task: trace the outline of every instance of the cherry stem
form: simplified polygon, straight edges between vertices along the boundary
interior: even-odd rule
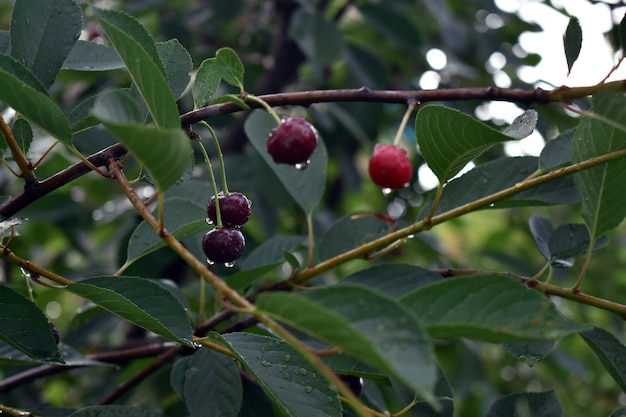
[[[214,194],[214,199],[216,211],[216,226],[219,228],[223,227],[223,226],[219,204],[219,194],[218,190],[215,176],[213,171],[211,162],[208,154],[202,143],[199,135],[195,134],[191,136],[198,146],[204,158],[207,165],[210,179]]]
[[[228,195],[229,193],[226,176],[224,160],[223,159],[223,154],[221,150],[220,144],[216,134],[213,128],[212,128],[206,121],[199,122],[208,129],[211,135],[215,145],[217,153],[220,166],[220,172],[221,176],[222,188],[224,195]]]
[[[393,141],[393,145],[398,147],[404,134],[405,129],[408,123],[409,118],[413,111],[419,106],[419,102],[410,102],[407,108],[399,126]]]
[[[274,118],[278,125],[282,124],[281,123],[281,119],[275,111],[267,102],[260,98],[251,94],[246,94],[244,97],[245,100],[248,100],[259,104]]]

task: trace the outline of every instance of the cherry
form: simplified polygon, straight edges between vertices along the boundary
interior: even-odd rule
[[[251,202],[244,194],[237,192],[231,192],[225,195],[220,191],[218,198],[222,223],[224,226],[239,227],[243,225],[249,220],[251,213]],[[210,222],[215,223],[217,222],[216,208],[215,201],[215,195],[209,201],[207,205],[207,216]]]
[[[305,167],[308,162],[310,157],[315,150],[317,143],[317,131],[309,122],[301,118],[295,117],[285,118],[276,128],[271,131],[267,144],[268,153],[272,156],[274,162],[292,165],[299,167]]]
[[[203,236],[202,243],[202,249],[207,258],[210,263],[219,263],[228,264],[232,263],[241,256],[245,248],[245,240],[243,234],[238,228],[229,227],[213,228]]]
[[[377,144],[370,159],[368,169],[369,174],[373,182],[383,188],[394,189],[403,188],[411,179],[413,175],[413,166],[407,155],[405,150],[397,146],[390,144]]]

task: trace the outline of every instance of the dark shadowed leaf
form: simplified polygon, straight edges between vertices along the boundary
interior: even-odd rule
[[[39,78],[46,88],[50,87],[53,83],[59,70],[79,37],[82,27],[83,19],[81,7],[74,0],[29,0],[27,1],[16,1],[11,21],[11,56],[22,62]]]
[[[582,44],[582,30],[578,18],[574,17],[571,17],[565,32],[563,39],[564,48],[567,64],[569,74],[575,62],[579,56]]]
[[[390,225],[376,216],[365,213],[360,214],[349,214],[336,221],[321,238],[318,244],[318,256],[321,261],[329,259],[348,250],[354,249],[365,243],[385,235],[390,230]]]
[[[105,405],[103,406],[89,406],[78,410],[70,414],[69,417],[162,417],[162,414],[147,408],[141,408],[133,406],[111,405]]]
[[[626,364],[623,359],[626,358],[626,348],[620,340],[613,334],[601,328],[595,327],[593,329],[579,333],[583,339],[589,346],[596,355],[605,369],[613,378],[623,391],[626,391]]]
[[[626,183],[623,179],[623,174],[626,170],[626,158],[621,158],[581,172],[574,175],[576,187],[581,197],[582,204],[581,208],[582,216],[588,228],[592,240],[606,233],[620,224],[626,214]],[[588,116],[582,120],[576,130],[572,147],[572,162],[579,162],[617,150],[626,148],[626,98],[620,94],[605,94],[594,98],[592,111],[602,120]]]
[[[336,392],[321,375],[292,348],[284,341],[270,337],[247,333],[230,333],[222,336],[216,334],[212,336],[224,343],[234,353],[244,366],[255,378],[259,383],[261,387],[283,414],[288,417],[299,417],[303,416],[312,417],[340,417],[342,413],[342,408]]]
[[[191,346],[191,323],[183,306],[173,294],[162,286],[151,280],[135,277],[113,276],[92,277],[67,286],[69,291],[86,299],[116,315],[128,321],[168,339]]]
[[[589,248],[590,242],[589,232],[586,226],[582,224],[569,223],[557,227],[550,236],[548,244],[551,255],[554,260],[565,259],[581,255],[585,253]],[[594,251],[609,244],[606,236],[599,237],[594,245]]]
[[[539,160],[539,169],[547,169],[554,168],[567,163],[571,160],[571,147],[574,137],[575,129],[571,129],[564,132],[555,138],[547,142],[540,155]]]
[[[276,164],[267,151],[267,142],[270,132],[276,125],[276,121],[264,111],[256,109],[245,122],[245,131],[253,146],[278,177],[289,193],[306,213],[310,213],[317,205],[324,192],[326,180],[327,153],[323,140],[319,138],[317,148],[311,157],[311,163],[303,170],[299,170],[292,166],[283,164]]]
[[[32,302],[11,288],[0,285],[0,339],[11,346],[30,357],[46,362],[63,362],[61,357],[48,320],[40,309]]]
[[[497,343],[503,342],[554,339],[588,328],[586,326],[564,319],[549,300],[542,294],[506,276],[495,274],[486,274],[451,278],[421,287],[401,298],[401,302],[418,317],[421,324],[433,337],[452,338],[466,338]]]
[[[305,55],[312,61],[321,64],[329,64],[336,60],[340,57],[343,40],[341,34],[338,30],[336,25],[329,21],[321,14],[308,12],[304,8],[300,8],[294,15],[290,23],[289,34],[296,42]]]
[[[298,295],[279,293],[264,293],[257,300],[257,307],[275,318],[320,340],[338,347],[344,352],[400,380],[429,400],[433,399],[432,390],[434,385],[436,369],[432,355],[431,341],[421,329],[414,316],[391,298],[365,287],[353,285],[344,285],[320,288],[304,292]]]
[[[550,260],[551,256],[550,250],[548,244],[551,235],[554,229],[552,224],[549,220],[539,216],[531,216],[529,219],[529,227],[533,238],[537,247],[546,260]]]
[[[206,348],[200,348],[190,357],[179,360],[172,371],[172,384],[180,398],[184,401],[191,416],[196,417],[234,417],[238,415],[242,400],[242,389],[241,378],[238,372],[234,359]]]
[[[399,297],[423,285],[438,281],[442,279],[441,275],[426,269],[412,265],[394,263],[376,265],[350,275],[341,280],[337,285],[361,285],[370,287],[387,295],[393,298]]]
[[[420,47],[420,36],[414,24],[403,15],[399,13],[387,3],[382,2],[378,3],[363,3],[358,7],[360,12],[364,15],[370,25],[371,25],[378,31],[383,34],[385,38],[389,39],[395,43],[409,49],[416,49]]]
[[[547,391],[545,392],[534,392],[518,393],[506,396],[494,402],[487,413],[487,417],[500,417],[504,416],[511,417],[524,417],[528,416],[537,417],[563,417],[563,410],[553,391]]]
[[[174,197],[165,200],[163,204],[164,212],[164,224],[166,229],[175,237],[180,240],[184,239],[199,233],[208,231],[210,228],[205,219],[206,215],[206,211],[204,207],[190,200],[178,197]],[[139,224],[132,234],[129,240],[127,252],[127,262],[136,260],[160,248],[166,246],[164,242],[150,226],[144,221]],[[153,214],[157,215],[156,210]]]

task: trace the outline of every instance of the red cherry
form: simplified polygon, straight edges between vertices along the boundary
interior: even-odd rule
[[[231,192],[225,196],[222,191],[218,195],[220,209],[221,219],[224,226],[241,227],[249,220],[251,213],[251,202],[244,194],[237,192]],[[209,220],[213,223],[217,222],[216,208],[215,201],[215,196],[212,196],[207,205],[207,215]]]
[[[383,188],[394,189],[402,188],[412,179],[414,171],[411,161],[409,159],[405,150],[394,145],[388,144],[377,144],[370,159],[368,169],[369,174],[373,182]]]
[[[310,157],[315,150],[317,143],[317,131],[311,124],[302,118],[292,117],[285,119],[275,128],[271,132],[267,144],[268,153],[272,156],[274,162],[292,165],[302,165],[306,166]]]
[[[222,263],[227,264],[232,263],[241,256],[245,248],[245,240],[243,235],[238,228],[226,227],[212,229],[203,236],[202,243],[202,248],[204,253],[207,257],[209,263]]]

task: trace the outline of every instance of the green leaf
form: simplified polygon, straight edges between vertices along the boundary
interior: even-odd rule
[[[78,38],[82,29],[83,19],[81,7],[72,0],[17,0],[14,7],[11,22],[11,56],[22,62],[39,78],[46,88],[50,87],[53,83],[59,70]]]
[[[99,406],[90,406],[82,408],[68,415],[68,417],[163,417],[162,414],[147,408],[141,408],[134,406],[111,405]]]
[[[179,99],[186,89],[191,79],[190,75],[193,65],[191,57],[188,51],[181,45],[177,39],[172,39],[165,42],[160,42],[156,44],[157,49],[160,59],[164,66],[166,78],[171,91],[175,99]]]
[[[190,357],[186,357],[176,363],[172,372],[172,379],[176,378],[172,385],[178,387],[176,390],[179,396],[185,403],[190,414],[194,417],[237,417],[242,401],[242,383],[234,359],[206,348],[200,348]]]
[[[12,133],[24,155],[26,155],[28,152],[33,139],[33,132],[31,127],[29,123],[24,119],[19,118],[15,121],[12,127]]]
[[[78,40],[74,45],[69,54],[63,63],[61,69],[65,70],[86,71],[104,71],[124,68],[124,64],[115,49],[109,46],[88,41]]]
[[[442,278],[439,274],[417,266],[405,264],[393,263],[386,263],[373,266],[350,275],[341,280],[337,285],[360,285],[370,287],[375,290],[383,293],[393,298],[397,298],[410,292],[424,285],[440,281]]]
[[[196,74],[193,86],[192,87],[192,95],[194,99],[194,107],[197,108],[204,106],[216,92],[221,81],[221,74],[218,67],[217,58],[208,58],[202,62]]]
[[[578,18],[572,16],[570,19],[563,38],[564,49],[568,68],[568,74],[570,73],[573,65],[579,56],[582,44],[582,30]]]
[[[33,358],[48,362],[63,362],[61,357],[48,320],[39,308],[32,302],[14,290],[6,286],[0,285],[0,339],[6,343]]]
[[[371,215],[348,214],[335,222],[326,232],[320,240],[318,245],[319,251],[318,257],[320,261],[324,261],[344,252],[358,247],[365,243],[385,235],[390,229],[390,225],[379,218]]]
[[[308,12],[304,8],[300,8],[293,16],[290,23],[289,31],[289,35],[298,45],[304,54],[308,57],[311,62],[315,62],[319,64],[329,64],[340,58],[341,54],[343,41],[342,36],[335,24],[327,20],[321,14]]]
[[[585,170],[574,175],[574,181],[582,202],[581,209],[582,216],[588,228],[592,241],[619,225],[626,215],[626,183],[622,180],[623,174],[626,170],[626,158],[621,158],[593,168]],[[593,111],[596,117],[587,117],[582,120],[576,130],[572,147],[572,162],[576,163],[617,150],[626,148],[626,128],[623,124],[626,119],[626,97],[615,94],[608,94],[595,97]]]
[[[383,294],[362,286],[350,285],[344,285],[319,288],[304,292],[298,295],[282,293],[263,293],[257,300],[256,304],[259,309],[281,321],[327,343],[338,347],[344,352],[374,367],[403,382],[429,400],[433,399],[432,390],[435,380],[436,372],[430,339],[422,330],[414,315],[402,306]]]
[[[175,184],[188,168],[192,152],[191,144],[186,134],[180,127],[176,128],[157,130],[145,125],[141,121],[141,115],[135,101],[124,90],[114,90],[98,97],[92,110],[93,114],[104,124],[119,141],[123,143],[142,164],[158,187],[162,191]]]
[[[626,364],[623,359],[626,355],[626,348],[622,342],[613,334],[601,328],[595,327],[593,329],[579,333],[583,339],[598,358],[603,366],[625,393],[626,391]]]
[[[466,338],[496,343],[515,341],[544,340],[556,339],[569,334],[586,329],[586,326],[564,319],[549,300],[542,294],[504,275],[486,274],[451,278],[421,287],[401,298],[401,302],[412,311],[432,337],[451,338]]]
[[[155,43],[144,27],[134,18],[124,12],[111,10],[94,9],[94,13],[98,21],[102,26],[121,58],[152,116],[155,123],[159,129],[169,129],[180,127],[180,121],[179,114],[174,97],[166,79],[166,73]]]
[[[420,108],[417,114],[415,124],[416,136],[423,158],[441,183],[445,183],[453,177],[467,164],[495,144],[510,140],[511,138],[457,110],[440,105],[427,105]]]
[[[239,57],[235,51],[230,48],[225,47],[217,50],[216,55],[217,68],[222,79],[227,83],[238,88],[242,91],[244,90],[243,80],[244,74],[244,67]]]
[[[206,209],[197,203],[187,199],[175,197],[164,200],[163,204],[164,214],[164,223],[165,227],[176,239],[181,240],[202,232],[207,232],[210,228],[205,219],[206,215]],[[129,240],[127,251],[127,263],[134,261],[160,248],[165,246],[165,244],[155,231],[143,220],[134,230]],[[156,214],[156,208],[154,214]]]
[[[275,411],[273,407],[272,403],[268,397],[258,385],[253,382],[243,379],[243,402],[239,413],[239,417],[266,417],[275,415]]]
[[[85,279],[69,285],[67,290],[88,300],[125,320],[168,339],[185,345],[192,346],[191,337],[191,324],[184,308],[177,298],[169,291],[162,286],[151,280],[135,277],[113,276],[103,276]]]
[[[57,105],[47,94],[44,87],[28,69],[14,59],[6,55],[0,55],[0,101],[11,107],[27,119],[38,125],[65,144],[70,144],[72,139],[72,133],[70,124],[67,118]]]
[[[547,391],[545,392],[529,392],[512,394],[497,400],[491,406],[486,417],[500,417],[504,416],[511,417],[523,417],[527,416],[538,417],[563,417],[563,410],[553,391]]]
[[[255,110],[246,121],[244,129],[253,146],[278,177],[289,193],[306,213],[311,213],[320,200],[324,192],[326,181],[326,167],[328,158],[325,146],[321,137],[318,141],[316,150],[311,157],[311,162],[305,170],[299,170],[290,165],[276,164],[268,153],[266,144],[271,131],[276,125],[276,121],[263,110]]]
[[[312,366],[284,341],[270,337],[247,333],[230,333],[222,336],[216,334],[212,336],[223,342],[234,353],[244,366],[257,380],[261,387],[279,409],[286,417],[338,417],[342,416],[342,408],[335,390],[317,372]]]

